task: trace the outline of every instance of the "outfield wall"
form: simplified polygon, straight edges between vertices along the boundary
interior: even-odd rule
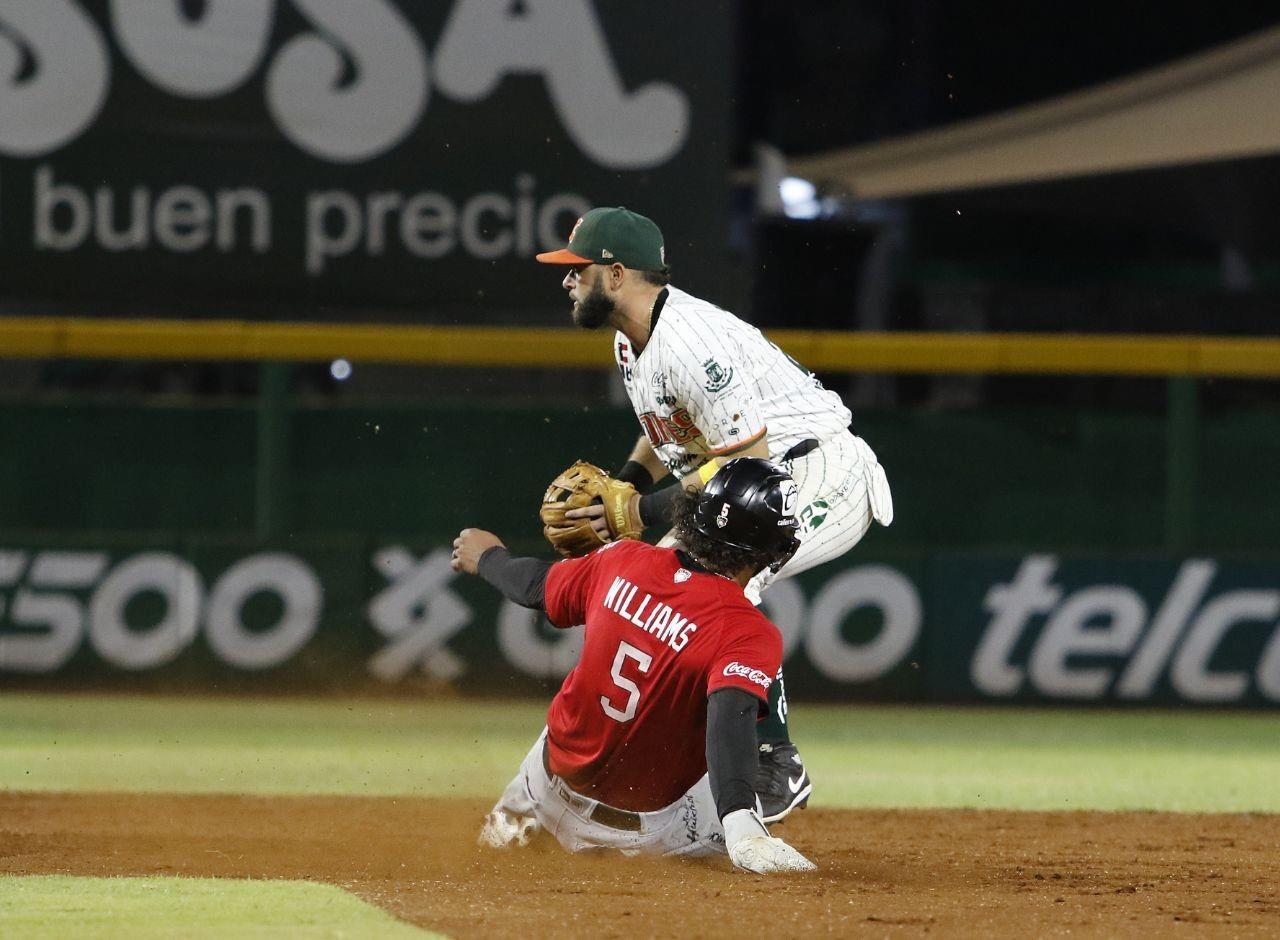
[[[902,411],[858,414],[857,425],[887,468],[898,508],[893,528],[875,531],[867,548],[922,553],[942,548],[1070,549],[1086,553],[1149,552],[1164,548],[1166,429],[1163,415],[1059,407],[986,407],[971,412]],[[542,545],[536,507],[547,481],[575,457],[616,468],[630,448],[640,428],[627,408],[469,403],[425,405],[294,404],[286,417],[280,487],[280,538],[393,536],[402,539],[444,538],[466,524],[496,529],[530,552]],[[254,534],[258,416],[252,404],[175,405],[69,399],[0,402],[0,536],[156,533],[161,540],[200,535],[239,537]],[[1188,551],[1253,555],[1275,551],[1280,515],[1274,482],[1280,479],[1280,414],[1242,411],[1203,417]]]
[[[426,680],[476,694],[546,692],[572,664],[578,641],[447,569],[448,545],[458,528],[474,524],[501,532],[517,551],[546,554],[534,509],[545,482],[572,456],[615,464],[637,430],[630,411],[577,406],[293,406],[289,422],[283,536],[253,538],[255,415],[246,405],[182,406],[70,401],[0,406],[0,684],[245,689],[411,688]],[[1280,421],[1265,412],[1206,417],[1192,552],[1162,549],[1163,424],[1159,417],[1031,407],[966,413],[899,412],[861,416],[859,424],[889,470],[898,509],[892,528],[876,528],[851,556],[773,587],[765,604],[787,639],[789,684],[801,698],[1238,704],[1269,705],[1280,700],[1280,559],[1274,481],[1280,478]]]

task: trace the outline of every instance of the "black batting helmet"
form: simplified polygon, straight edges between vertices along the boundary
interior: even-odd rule
[[[760,554],[769,559],[769,566],[775,573],[792,557],[800,544],[797,534],[799,524],[796,515],[799,488],[789,473],[770,461],[753,457],[742,457],[731,460],[718,470],[697,496],[691,522],[701,534],[726,545]]]

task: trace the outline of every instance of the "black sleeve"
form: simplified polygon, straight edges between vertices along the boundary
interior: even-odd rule
[[[513,557],[504,546],[496,546],[487,550],[480,558],[477,566],[480,577],[499,590],[505,597],[522,606],[542,610],[544,603],[546,578],[552,563],[533,558]]]
[[[706,755],[711,787],[720,819],[735,810],[756,808],[756,799],[753,782],[759,768],[756,726],[761,706],[760,700],[748,692],[733,687],[714,691],[708,698]]]
[[[646,494],[652,487],[655,481],[651,473],[639,461],[628,460],[618,472],[614,475],[615,479],[630,483],[634,486],[639,493]]]
[[[646,527],[658,524],[670,525],[672,521],[672,508],[677,496],[681,491],[681,487],[678,482],[659,490],[642,496],[639,505],[639,512],[642,522]]]

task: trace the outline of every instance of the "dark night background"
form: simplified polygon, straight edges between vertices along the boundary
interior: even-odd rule
[[[886,205],[848,206],[839,215],[811,221],[739,215],[744,267],[753,286],[747,308],[759,324],[817,328],[1258,333],[1277,332],[1274,297],[1280,278],[1276,225],[1265,206],[1275,203],[1280,160],[1270,157],[1219,164],[894,201]],[[736,158],[749,166],[754,142],[766,141],[792,157],[905,135],[1036,103],[1179,60],[1280,23],[1276,3],[1167,4],[913,3],[814,3],[803,7],[748,3],[742,10]],[[888,297],[874,317],[851,312],[852,299],[867,288],[871,257],[889,239],[894,244],[876,258]]]
[[[753,0],[740,6],[742,55],[738,67],[738,159],[748,161],[750,142],[768,140],[789,154],[800,154],[900,135],[1027,104],[1170,62],[1280,22],[1280,5],[1274,2],[1184,3],[1124,2],[1067,4],[1002,0],[978,3],[877,0],[818,0],[798,5]]]
[[[102,121],[45,160],[65,179],[118,192],[202,179],[207,190],[249,179],[300,215],[308,191],[335,188],[362,195],[440,191],[458,206],[537,175],[538,189],[641,210],[662,226],[675,284],[766,329],[843,331],[836,347],[866,348],[869,333],[932,333],[879,366],[837,360],[817,378],[841,396],[892,481],[896,517],[838,566],[884,565],[918,588],[927,632],[882,680],[829,679],[824,649],[807,633],[798,658],[837,695],[889,696],[899,679],[909,698],[978,698],[971,656],[994,609],[988,590],[1014,578],[1032,554],[1062,561],[1062,606],[1043,607],[1044,636],[1075,631],[1056,666],[1116,669],[1140,647],[1182,664],[1201,654],[1204,675],[1249,689],[1237,704],[1276,705],[1274,628],[1262,619],[1238,630],[1219,613],[1241,617],[1280,572],[1280,373],[1274,368],[1280,336],[1280,142],[1260,133],[1254,150],[1228,132],[1280,128],[1267,83],[1280,73],[1280,0],[1220,4],[732,0],[625,4],[594,3],[626,92],[666,82],[689,96],[691,120],[657,133],[638,110],[609,127],[624,101],[580,60],[576,100],[563,102],[545,76],[514,70],[483,101],[440,93],[403,142],[363,164],[316,159],[281,131],[265,102],[263,64],[248,83],[211,102],[161,91],[112,38],[113,86]],[[0,525],[9,551],[161,552],[189,563],[213,593],[230,564],[264,548],[294,550],[322,576],[335,657],[362,671],[365,653],[371,599],[397,575],[382,545],[429,551],[471,524],[509,533],[516,551],[547,552],[535,506],[546,482],[575,457],[620,467],[640,433],[603,331],[596,364],[518,349],[504,367],[362,359],[363,346],[325,345],[326,362],[190,359],[20,357],[0,363]],[[234,253],[45,251],[47,315],[79,312],[58,291],[74,286],[87,315],[479,326],[569,325],[562,275],[530,262],[531,246],[495,257],[455,250],[431,259],[374,250],[357,228],[347,265],[311,280],[280,245],[240,266]],[[1114,123],[1062,121],[1005,162],[1003,182],[956,174],[971,189],[857,200],[858,182],[833,168],[805,207],[780,199],[782,162],[932,131],[1070,95],[1266,31],[1252,74],[1236,60],[1177,89],[1202,91],[1237,67],[1255,89],[1204,95],[1236,146],[1176,154],[1174,142],[1133,159],[1133,109],[1098,106]],[[854,590],[833,561],[800,589],[807,632],[821,608],[831,635],[869,645],[875,618],[837,608]],[[942,372],[974,334],[1033,333],[1051,360],[1000,362],[987,373]],[[1120,342],[1077,353],[1053,334],[1189,335],[1182,360],[1119,360]],[[668,161],[639,169],[589,159],[590,144],[616,143],[637,126],[653,140],[694,142]],[[424,38],[424,68],[439,67],[439,34],[453,3],[392,0]],[[501,681],[504,655],[485,615],[454,651]],[[294,36],[320,29],[300,3],[280,0],[269,60]],[[1133,599],[1143,613],[1109,618],[1066,606],[1092,588]],[[31,209],[1,212],[10,280],[25,275],[15,249]],[[1159,87],[1143,100],[1159,118],[1176,127],[1196,108]],[[999,165],[977,135],[933,149],[988,169]],[[1184,561],[1213,565],[1213,593],[1181,601]],[[1174,689],[1161,671],[1153,698],[1129,699],[1109,686],[1115,704],[1212,703]],[[1122,170],[1094,176],[1067,139],[1088,139],[1088,157],[1120,150]],[[93,676],[106,664],[84,643],[68,666],[70,682]],[[0,155],[6,200],[34,165]],[[202,647],[163,681],[179,687],[214,655]],[[886,192],[918,192],[946,179],[920,160],[910,184]],[[577,38],[557,19],[555,61],[573,63]],[[1048,182],[1035,161],[1066,153],[1075,161]],[[1028,632],[1010,654],[1019,670],[1041,641]],[[300,680],[325,670],[325,651],[297,664]],[[1211,663],[1197,643],[1233,630]],[[534,6],[515,0],[485,9],[514,17]],[[107,24],[108,0],[76,0]],[[0,611],[0,634],[15,620],[16,606]],[[240,307],[200,292],[210,282]],[[473,55],[488,49],[488,33],[474,37]],[[91,631],[97,602],[78,616]],[[279,232],[314,234],[293,221]]]
[[[869,205],[845,204],[821,219],[801,220],[759,212],[753,185],[737,184],[727,238],[732,255],[720,288],[706,295],[764,327],[889,330],[1061,331],[1276,334],[1275,296],[1280,287],[1280,229],[1268,207],[1280,198],[1280,157],[1004,189],[993,194],[948,194]],[[734,5],[738,44],[732,70],[732,171],[752,168],[756,144],[766,143],[793,157],[903,136],[1023,106],[1165,65],[1280,23],[1280,3],[1258,1],[1223,4],[986,2],[963,3],[815,0],[801,5],[752,0]],[[54,364],[43,376],[48,383],[100,387],[107,373],[131,388],[142,374],[144,389],[189,388],[205,393],[253,391],[257,370],[236,364],[172,365]],[[900,377],[877,384],[899,400],[930,396],[927,382]],[[674,259],[676,279],[689,285],[718,246],[698,246],[706,255]],[[984,399],[1012,384],[1015,397],[1027,394],[1024,381],[975,378]],[[297,371],[325,391],[338,392],[322,368]],[[1072,395],[1098,395],[1106,380],[1071,382]],[[387,319],[382,310],[339,310],[354,319]],[[1063,395],[1055,383],[1035,380],[1036,396]],[[728,5],[722,0],[699,9],[709,17]],[[1275,396],[1272,382],[1259,394]]]

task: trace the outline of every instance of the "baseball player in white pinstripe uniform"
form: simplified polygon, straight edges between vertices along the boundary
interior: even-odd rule
[[[538,261],[571,267],[562,284],[574,302],[573,321],[583,328],[615,327],[614,356],[643,432],[617,478],[633,483],[641,493],[635,509],[645,526],[667,523],[675,486],[646,493],[655,481],[671,474],[684,487],[701,487],[725,458],[743,456],[765,457],[783,465],[799,484],[800,549],[776,575],[766,569],[750,582],[746,592],[754,602],[775,578],[788,577],[844,554],[862,538],[873,520],[888,526],[894,513],[887,479],[871,448],[849,429],[851,414],[840,399],[754,327],[722,309],[669,285],[662,235],[653,221],[623,208],[597,208],[577,221],[566,248],[538,255]],[[781,681],[775,683],[768,719],[760,723],[761,772],[755,783],[766,821],[777,821],[807,801],[812,785],[787,731],[785,695]],[[601,506],[571,512],[590,518],[603,537],[609,534]]]

